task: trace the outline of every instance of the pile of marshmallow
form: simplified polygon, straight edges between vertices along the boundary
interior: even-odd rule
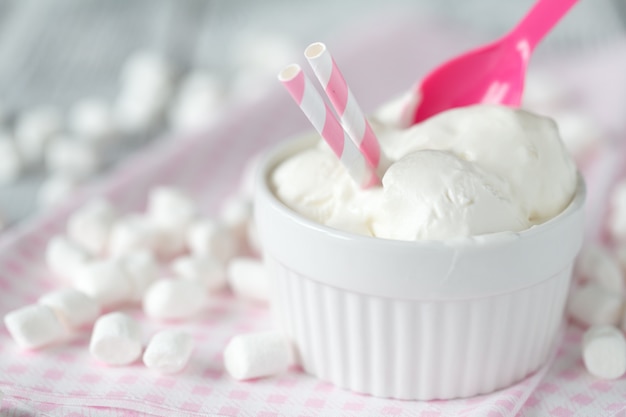
[[[596,377],[607,379],[616,379],[626,374],[626,275],[626,178],[617,185],[612,194],[608,227],[613,240],[616,244],[612,250],[599,245],[590,245],[584,248],[578,258],[575,275],[580,278],[580,282],[574,284],[567,308],[572,319],[582,325],[588,327],[584,335],[582,348],[583,360],[588,371]]]
[[[228,286],[236,296],[263,302],[268,300],[268,278],[263,265],[254,255],[259,253],[254,224],[251,218],[251,203],[249,194],[239,193],[224,204],[217,219],[202,216],[194,200],[182,191],[172,187],[156,187],[150,192],[145,213],[122,214],[109,202],[101,199],[92,201],[76,211],[67,221],[66,234],[53,237],[48,243],[46,257],[48,268],[64,287],[40,297],[37,303],[10,312],[4,318],[5,325],[18,346],[25,349],[36,349],[69,340],[72,335],[92,326],[89,350],[96,359],[108,365],[125,365],[135,362],[143,352],[143,361],[146,366],[164,373],[178,372],[189,362],[194,346],[193,337],[187,331],[172,328],[153,334],[144,352],[140,322],[126,311],[134,305],[141,305],[145,317],[158,322],[179,323],[197,318],[211,302],[211,297]],[[225,367],[235,378],[244,379],[273,374],[286,370],[292,360],[291,348],[284,335],[274,332],[239,335],[232,339],[224,353]],[[249,167],[248,177],[254,176],[254,168]]]
[[[235,69],[228,79],[214,71],[201,67],[190,68],[185,74],[172,62],[154,51],[140,50],[130,55],[122,65],[119,77],[119,88],[111,101],[101,97],[87,97],[76,102],[68,109],[66,117],[59,108],[52,106],[39,106],[24,110],[19,114],[9,117],[9,111],[0,104],[0,186],[12,183],[30,172],[45,170],[47,174],[38,191],[38,201],[41,207],[49,207],[62,201],[101,169],[109,164],[131,145],[140,145],[144,139],[161,135],[165,132],[176,133],[205,128],[218,119],[226,101],[230,99],[249,100],[260,97],[270,85],[275,84],[274,73],[287,62],[295,49],[292,39],[277,34],[242,33],[233,43],[231,61]]]
[[[169,329],[154,334],[144,350],[140,322],[127,312],[129,307],[140,305],[147,319],[179,322],[193,319],[203,312],[214,294],[227,287],[237,296],[263,302],[268,298],[267,273],[255,256],[259,251],[254,226],[251,221],[251,181],[254,171],[249,167],[242,192],[225,203],[217,220],[201,217],[195,202],[180,190],[164,187],[154,189],[149,196],[146,213],[122,214],[107,200],[95,200],[76,211],[67,222],[67,233],[50,239],[46,253],[47,266],[63,288],[40,297],[37,303],[8,313],[3,321],[19,348],[38,349],[68,340],[79,332],[91,329],[90,353],[108,365],[123,365],[135,362],[143,352],[145,366],[172,374],[183,369],[192,354],[194,342],[191,335],[183,330]],[[38,191],[40,205],[47,207],[62,201],[107,163],[101,157],[117,152],[118,143],[156,135],[158,131],[182,132],[206,127],[216,119],[227,97],[224,80],[211,71],[194,68],[181,78],[172,64],[154,52],[140,51],[127,59],[121,70],[119,91],[112,103],[100,98],[89,98],[79,101],[69,110],[66,123],[61,112],[54,107],[39,107],[24,112],[14,119],[12,132],[0,133],[0,185],[17,181],[21,175],[44,166],[49,174]],[[280,35],[241,36],[233,49],[233,63],[237,68],[228,93],[233,97],[249,100],[262,96],[267,85],[274,85],[274,74],[293,54],[292,41]],[[280,332],[264,332],[240,335],[233,338],[224,351],[224,367],[238,380],[283,373],[293,361],[292,347]],[[0,108],[0,126],[7,126],[4,112]]]
[[[59,109],[51,106],[43,106],[24,111],[15,117],[12,132],[6,129],[0,134],[0,185],[17,181],[23,174],[45,167],[47,175],[39,190],[38,199],[42,207],[54,205],[70,194],[107,164],[106,157],[116,157],[116,152],[159,130],[167,126],[176,131],[193,129],[207,124],[209,120],[217,115],[224,98],[222,83],[214,73],[198,69],[190,72],[179,80],[173,65],[161,56],[147,51],[141,51],[130,56],[123,65],[120,76],[120,88],[116,98],[110,102],[101,97],[89,97],[78,101],[69,109],[66,119]]]

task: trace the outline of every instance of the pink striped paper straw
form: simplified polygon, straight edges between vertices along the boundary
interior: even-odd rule
[[[279,74],[278,78],[307,117],[345,167],[352,178],[361,187],[366,188],[380,183],[379,178],[356,146],[347,137],[346,133],[310,80],[304,73],[299,65],[293,64],[284,68]]]
[[[383,157],[379,142],[347,84],[342,74],[324,43],[317,42],[308,46],[305,51],[305,55],[308,61],[330,100],[336,113],[340,116],[342,125],[351,139],[359,148],[371,166],[378,169]]]

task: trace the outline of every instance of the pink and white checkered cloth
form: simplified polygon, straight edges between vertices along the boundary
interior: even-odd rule
[[[267,309],[224,295],[218,298],[202,318],[186,325],[198,343],[190,364],[182,374],[170,377],[159,376],[139,364],[126,367],[105,367],[96,363],[87,352],[88,330],[68,344],[33,353],[19,352],[3,325],[0,329],[0,390],[6,395],[0,409],[1,416],[137,416],[141,415],[270,417],[279,416],[395,416],[445,417],[452,416],[518,417],[626,416],[626,379],[605,382],[588,376],[580,360],[581,329],[569,324],[550,364],[515,386],[488,395],[462,400],[419,402],[378,399],[341,390],[294,369],[285,375],[249,382],[235,382],[224,373],[221,357],[222,348],[234,334],[270,327]],[[36,300],[43,293],[57,286],[42,262],[48,237],[63,231],[68,214],[92,195],[104,194],[125,210],[141,210],[148,190],[155,184],[171,184],[183,187],[197,197],[207,214],[214,214],[223,198],[235,189],[246,160],[267,146],[309,128],[306,120],[277,83],[261,101],[236,104],[227,109],[221,121],[202,133],[169,140],[134,157],[103,181],[65,205],[3,235],[0,241],[0,315]],[[345,40],[344,48],[334,47],[346,77],[366,110],[408,87],[440,60],[469,46],[468,38],[461,40],[432,23],[396,19],[389,27],[378,26],[375,37],[367,37],[363,30],[358,37]],[[626,42],[581,60],[563,60],[546,66],[546,70],[558,72],[560,80],[573,86],[580,94],[587,111],[601,121],[614,138],[626,138],[621,111],[626,105],[607,100],[619,87],[626,102],[626,80],[612,74],[626,74]],[[608,144],[583,168],[589,185],[589,216],[592,220],[602,218],[606,196],[617,177],[624,174],[625,160],[612,144]],[[129,311],[144,323],[146,336],[159,328],[137,309]],[[601,223],[590,221],[589,239],[600,238]],[[390,81],[371,83],[371,79]],[[361,53],[367,44],[368,54]],[[420,45],[418,39],[429,39]]]

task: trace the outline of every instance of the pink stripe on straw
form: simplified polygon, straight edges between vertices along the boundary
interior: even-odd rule
[[[378,168],[383,157],[379,142],[356,100],[352,94],[339,68],[324,44],[319,42],[309,45],[305,51],[305,55],[331,102],[336,112],[341,118],[341,123],[351,139],[359,148],[371,166]]]
[[[279,79],[287,89],[295,101],[300,107],[304,95],[305,85],[305,74],[300,70],[290,79],[281,79],[282,75],[292,67],[288,65],[279,75]],[[297,69],[293,68],[294,72]]]
[[[326,106],[325,122],[321,132],[320,133],[323,138],[330,138],[327,141],[337,156],[341,157],[343,153],[344,148],[346,140],[345,139],[345,133],[341,126],[334,117],[330,109]]]
[[[325,91],[331,101],[335,110],[340,117],[344,117],[344,113],[348,105],[349,88],[341,72],[338,68],[331,56],[331,69],[327,84],[325,86]],[[316,76],[318,72],[314,69]]]
[[[318,92],[314,88],[312,83],[304,73],[299,65],[293,64],[284,68],[279,74],[278,78],[307,117],[314,127],[320,134],[343,164],[354,181],[364,188],[379,184],[380,180],[357,147],[347,137],[346,133]]]

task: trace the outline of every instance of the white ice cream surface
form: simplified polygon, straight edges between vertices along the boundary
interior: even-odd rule
[[[354,184],[339,161],[321,139],[319,146],[303,151],[286,160],[274,170],[271,181],[277,196],[287,206],[311,220],[343,230],[370,236],[403,240],[440,240],[506,231],[518,232],[544,222],[559,214],[569,203],[575,191],[577,179],[576,168],[563,145],[554,122],[550,119],[521,110],[498,106],[477,105],[447,111],[409,128],[401,130],[377,123],[375,118],[372,123],[390,166],[382,168],[382,186],[363,190]]]
[[[458,157],[453,153],[431,150],[410,153],[390,166],[383,179],[385,193],[381,209],[374,217],[373,228],[375,236],[403,240],[432,239],[443,239],[509,230],[518,231],[529,227],[529,222],[522,211],[511,198],[508,185],[501,179],[485,173],[477,166]]]

